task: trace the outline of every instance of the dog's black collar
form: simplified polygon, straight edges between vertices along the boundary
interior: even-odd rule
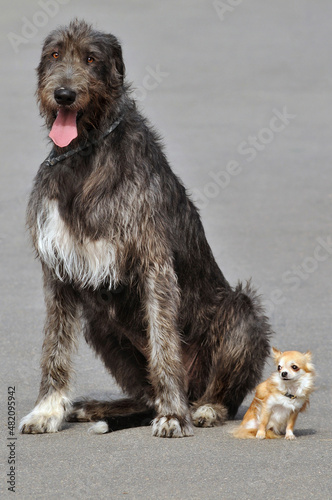
[[[291,394],[287,392],[284,394],[284,396],[289,398],[290,399],[295,399],[298,397],[295,395]]]
[[[69,157],[70,157],[96,144],[101,140],[108,136],[118,126],[122,120],[122,115],[117,120],[113,122],[109,129],[99,138],[95,140],[90,140],[85,144],[75,149],[69,151],[63,154],[56,156],[56,153],[54,149],[51,151],[49,155],[43,163],[46,166],[53,166],[57,163],[62,161]]]

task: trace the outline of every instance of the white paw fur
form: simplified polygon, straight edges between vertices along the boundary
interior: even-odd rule
[[[68,398],[58,393],[54,393],[53,395],[47,396],[37,404],[33,410],[20,421],[19,430],[22,433],[53,433],[59,430],[67,412],[70,406],[70,402]]]
[[[192,426],[188,423],[181,425],[179,420],[174,417],[161,416],[163,417],[157,417],[153,420],[152,425],[152,432],[153,436],[162,437],[176,437],[178,438],[193,435],[193,430]]]
[[[213,427],[217,420],[217,414],[215,410],[211,406],[207,405],[203,405],[196,409],[192,414],[192,419],[195,426],[206,427]]]

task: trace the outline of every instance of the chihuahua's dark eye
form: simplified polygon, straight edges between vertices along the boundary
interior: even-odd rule
[[[299,367],[298,366],[294,364],[294,365],[291,366],[291,367],[294,371],[298,371],[299,369]]]
[[[278,371],[282,370],[281,369],[281,365],[278,365]]]
[[[95,57],[90,56],[88,57],[87,58],[87,63],[89,64],[93,63],[95,59],[93,58]]]

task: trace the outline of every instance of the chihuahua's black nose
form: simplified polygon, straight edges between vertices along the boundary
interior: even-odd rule
[[[286,378],[288,374],[288,372],[284,371],[286,372],[282,372],[282,374],[281,374],[283,378]]]

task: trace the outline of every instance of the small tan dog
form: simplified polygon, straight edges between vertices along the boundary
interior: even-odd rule
[[[293,432],[294,426],[299,413],[305,410],[309,403],[309,396],[314,389],[315,370],[311,360],[310,350],[304,354],[297,351],[288,351],[282,352],[272,347],[273,355],[278,371],[273,373],[267,380],[257,386],[255,396],[239,427],[232,432],[235,438],[248,438],[269,439],[278,438],[284,435],[287,440],[295,440]]]

